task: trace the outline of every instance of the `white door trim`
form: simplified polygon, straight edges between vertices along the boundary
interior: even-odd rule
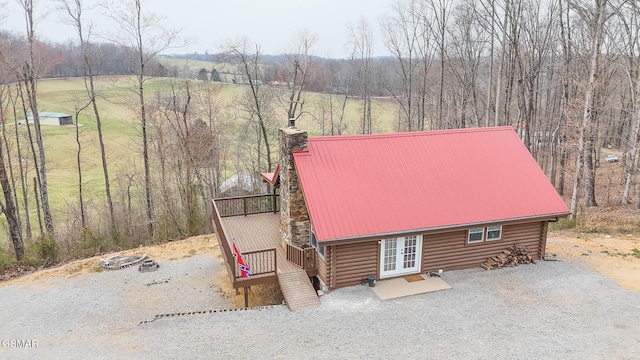
[[[416,235],[415,258],[413,259],[409,258],[405,259],[405,251],[412,251],[412,246],[405,241],[411,241],[413,236],[405,237],[401,237],[381,240],[380,253],[380,279],[384,278],[419,273],[421,269],[422,251],[422,235]],[[412,263],[414,266],[407,266]],[[385,271],[385,261],[387,266]],[[388,244],[392,246],[388,248]],[[395,242],[395,248],[393,246]]]

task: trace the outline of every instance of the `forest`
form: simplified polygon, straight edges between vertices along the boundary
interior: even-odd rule
[[[385,17],[375,22],[363,18],[349,30],[350,58],[332,59],[313,56],[313,46],[318,35],[303,31],[292,33],[293,47],[283,55],[263,54],[259,45],[245,38],[230,40],[209,55],[167,56],[166,51],[180,47],[185,41],[178,30],[168,28],[139,0],[126,0],[104,10],[119,26],[103,33],[87,20],[84,0],[56,0],[57,10],[78,35],[72,43],[40,42],[34,15],[35,0],[19,0],[26,27],[20,32],[0,32],[0,183],[3,194],[0,204],[7,243],[0,241],[0,267],[18,260],[46,264],[211,232],[211,199],[220,196],[222,183],[234,175],[247,175],[250,193],[268,191],[259,179],[259,173],[273,170],[278,159],[277,129],[293,119],[313,135],[365,134],[394,131],[416,131],[493,126],[512,126],[560,194],[566,197],[574,219],[582,208],[596,207],[597,175],[603,148],[618,151],[623,193],[611,202],[634,209],[640,208],[640,190],[638,180],[640,110],[640,10],[635,0],[393,0]],[[41,124],[40,114],[57,104],[74,117],[74,128],[54,129]],[[373,57],[373,42],[384,43],[389,56]],[[56,182],[64,183],[68,192],[60,191]],[[382,38],[374,38],[374,28],[379,28]],[[58,165],[64,156],[65,169]]]

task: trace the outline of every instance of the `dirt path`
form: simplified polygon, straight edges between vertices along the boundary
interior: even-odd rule
[[[215,235],[209,234],[166,243],[159,245],[142,247],[124,251],[111,253],[71,262],[47,269],[33,272],[23,276],[6,281],[0,282],[0,288],[13,285],[41,283],[46,280],[65,277],[69,278],[86,273],[103,271],[99,265],[99,260],[117,255],[126,256],[147,254],[150,258],[160,262],[182,259],[201,254],[208,254],[218,259],[220,263],[224,263],[219,247],[218,241]],[[249,303],[253,306],[261,306],[281,303],[283,299],[278,285],[260,285],[253,286],[249,295]],[[235,307],[244,307],[244,296],[242,291],[236,292],[230,281],[225,267],[221,266],[213,281],[215,287],[225,294],[225,296],[233,301]]]
[[[209,254],[221,259],[218,243],[215,235],[203,235],[189,238],[184,240],[174,241],[154,246],[149,246],[88,258],[67,263],[51,268],[34,272],[24,276],[6,281],[0,283],[1,287],[41,280],[46,280],[61,277],[70,277],[85,273],[102,271],[99,265],[99,260],[116,255],[126,256],[147,254],[151,259],[162,261],[186,258],[198,254]]]
[[[567,231],[556,231],[548,233],[547,256],[555,255],[563,261],[578,265],[584,268],[598,272],[614,280],[621,286],[627,289],[640,292],[640,237],[632,235],[578,234]]]

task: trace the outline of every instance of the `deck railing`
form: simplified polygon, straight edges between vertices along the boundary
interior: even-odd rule
[[[268,213],[272,212],[276,214],[279,210],[279,194],[276,193],[272,194],[251,195],[223,198],[217,198],[213,200],[218,207],[220,216],[222,217],[243,215],[246,216],[251,214]]]
[[[311,270],[316,268],[316,251],[314,247],[304,248],[304,249],[291,244],[287,244],[286,247],[287,256],[287,260],[301,268],[305,270]]]
[[[226,238],[225,232],[221,223],[220,219],[221,217],[217,206],[216,201],[213,201],[213,225],[215,232],[217,236],[222,249],[224,257],[227,262],[227,268],[230,273],[231,279],[235,279],[237,274],[236,270],[237,266],[237,262],[234,261],[235,265],[230,263],[235,259],[231,250],[230,244]]]
[[[248,266],[252,275],[248,278],[243,278],[235,255],[232,249],[232,243],[227,239],[225,230],[222,224],[220,212],[216,199],[213,203],[213,225],[221,247],[229,275],[233,283],[233,287],[235,288],[261,283],[269,277],[275,278],[277,271],[276,248],[244,252],[241,255],[244,261]]]
[[[237,281],[249,280],[252,277],[258,277],[262,275],[275,275],[277,267],[276,261],[276,248],[271,249],[246,252],[241,254],[242,258],[249,268],[252,276],[248,278],[243,278],[239,266],[236,260],[235,279]]]

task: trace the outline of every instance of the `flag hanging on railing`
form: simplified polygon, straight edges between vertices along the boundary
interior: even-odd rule
[[[241,274],[243,278],[247,278],[251,276],[252,275],[249,268],[244,261],[235,243],[233,243],[233,247],[239,267],[240,267]]]

